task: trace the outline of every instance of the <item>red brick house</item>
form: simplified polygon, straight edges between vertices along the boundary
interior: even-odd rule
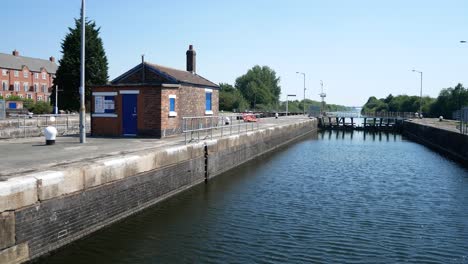
[[[50,95],[53,84],[53,79],[57,69],[57,65],[53,56],[46,60],[20,56],[18,51],[14,50],[11,55],[9,54],[0,53],[0,96],[6,99],[13,95],[18,96],[21,98],[30,99],[37,101],[50,101]]]
[[[112,81],[109,85],[96,86],[92,87],[92,106],[91,133],[95,136],[143,136],[162,137],[182,133],[182,117],[217,115],[219,102],[219,86],[196,73],[196,53],[191,44],[187,53],[187,67],[186,71],[171,68],[150,63],[144,61]]]

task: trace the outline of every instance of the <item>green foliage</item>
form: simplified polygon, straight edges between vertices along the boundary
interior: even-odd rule
[[[292,101],[288,101],[288,112],[303,112],[304,107],[303,109],[304,100],[296,100]],[[350,111],[351,109],[350,107],[342,106],[344,105],[329,104],[325,104],[325,110],[323,111],[331,112],[346,111]],[[310,107],[313,107],[319,110],[321,106],[321,102],[308,99],[305,100],[306,108],[306,112],[308,112]],[[279,111],[286,111],[286,102],[281,102],[280,106],[278,110]]]
[[[219,101],[219,108],[220,110],[229,111],[236,111],[238,112],[245,111],[249,106],[248,102],[246,101],[240,92],[240,91],[233,87],[232,85],[222,83],[220,84]]]
[[[468,89],[464,88],[462,84],[458,84],[455,88],[448,88],[442,89],[436,101],[430,106],[430,111],[436,115],[441,115],[447,118],[451,117],[453,112],[462,108],[463,107],[468,106]]]
[[[52,108],[53,108],[50,104],[50,103],[42,101],[39,101],[32,105],[31,109],[27,109],[35,114],[49,114],[52,112]]]
[[[32,112],[32,110],[35,104],[33,100],[31,99],[24,99],[23,102],[23,108],[29,109],[27,110],[31,112]]]
[[[262,107],[271,107],[277,104],[279,100],[279,96],[281,92],[281,88],[279,84],[280,78],[276,76],[276,72],[267,66],[261,66],[256,65],[245,74],[237,78],[235,83],[235,87],[249,103],[252,110],[258,106],[256,105],[262,105]]]
[[[451,87],[442,89],[439,95],[436,99],[427,96],[422,98],[422,111],[424,116],[433,117],[443,116],[447,118],[451,117],[453,112],[465,106],[468,106],[468,89],[464,88],[462,84],[459,84],[453,88]],[[390,94],[386,99],[378,99],[373,96],[368,99],[367,103],[363,107],[362,112],[377,112],[381,111],[398,112],[419,112],[420,100],[420,96],[413,96],[403,95],[393,96]]]
[[[81,31],[81,21],[75,18],[75,28],[69,28],[69,32],[61,44],[63,56],[59,63],[54,84],[54,89],[50,100],[55,101],[55,90],[57,86],[63,91],[59,93],[59,100],[63,109],[74,110],[79,110],[80,101],[79,92],[80,81]],[[90,85],[97,85],[106,84],[108,80],[108,63],[102,41],[99,35],[100,28],[97,28],[94,21],[87,21],[85,26],[86,34],[86,39],[85,46],[86,50],[85,65],[86,87],[85,94],[86,102],[89,102],[91,98],[91,90]]]
[[[6,101],[23,101],[23,98],[20,97],[16,95],[11,95],[10,97],[6,98]]]

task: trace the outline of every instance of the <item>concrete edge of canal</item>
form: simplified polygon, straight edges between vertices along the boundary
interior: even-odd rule
[[[317,130],[317,119],[310,119],[291,124],[267,128],[242,134],[181,146],[142,151],[126,155],[100,159],[90,163],[75,163],[67,167],[23,175],[0,182],[0,263],[21,263],[38,257],[61,247],[165,199],[205,181],[258,156],[285,145],[298,138]]]
[[[411,121],[405,121],[403,125],[403,135],[412,140],[428,147],[436,151],[445,155],[467,167],[468,165],[468,135],[466,135],[448,130],[418,123]]]

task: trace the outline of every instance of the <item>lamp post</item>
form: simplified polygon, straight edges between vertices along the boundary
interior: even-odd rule
[[[302,72],[296,72],[297,74],[301,74],[303,75],[304,85],[304,94],[303,109],[303,113],[305,116],[305,108],[306,110],[305,103],[305,98],[306,88],[305,84],[306,74]]]
[[[422,95],[423,79],[423,73],[424,72],[420,71],[414,69],[411,71],[416,72],[420,74],[420,80],[421,84],[420,91],[420,101],[419,112],[419,116],[422,117]]]
[[[85,126],[86,122],[85,96],[85,25],[85,0],[82,0],[81,13],[81,67],[80,86],[79,90],[80,94],[80,143],[86,143],[86,130]]]
[[[294,94],[289,94],[287,95],[286,108],[286,116],[288,116],[288,98],[291,97],[296,97],[296,95]]]

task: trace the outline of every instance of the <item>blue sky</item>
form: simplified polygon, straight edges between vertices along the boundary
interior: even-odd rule
[[[236,78],[255,65],[267,65],[274,69],[281,78],[282,96],[293,93],[303,98],[303,79],[296,71],[306,72],[306,98],[319,100],[320,80],[324,81],[328,102],[349,105],[363,105],[369,96],[384,97],[390,93],[395,94],[419,95],[419,75],[410,71],[415,68],[424,72],[423,95],[437,96],[441,88],[453,86],[460,81],[468,87],[468,44],[459,44],[460,39],[468,39],[468,0],[425,1],[325,0],[321,1],[307,0],[270,1],[264,0],[209,1],[109,0],[87,0],[87,16],[101,26],[101,35],[109,62],[109,74],[112,79],[139,63],[143,53],[147,61],[185,70],[185,53],[189,44],[193,44],[197,52],[197,72],[212,81],[234,84]],[[50,56],[61,57],[61,42],[79,14],[81,0],[17,0],[1,2],[3,34],[0,43],[0,52],[9,53],[15,48],[25,56],[46,58]]]

